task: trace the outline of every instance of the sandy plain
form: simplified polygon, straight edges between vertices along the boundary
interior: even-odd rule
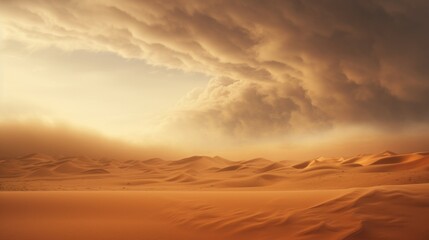
[[[424,152],[404,154],[398,154],[386,151],[378,154],[365,154],[348,158],[319,158],[300,163],[285,161],[272,161],[260,158],[241,161],[233,161],[217,157],[198,156],[172,161],[160,159],[134,160],[96,159],[86,157],[68,157],[31,154],[23,157],[0,160],[0,239],[423,239],[429,239],[429,153]]]

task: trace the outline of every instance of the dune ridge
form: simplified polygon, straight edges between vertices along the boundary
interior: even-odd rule
[[[11,159],[0,159],[0,189],[7,190],[83,190],[87,189],[110,190],[127,189],[136,190],[143,189],[160,190],[177,189],[199,189],[212,190],[230,188],[238,189],[243,188],[257,188],[286,190],[297,189],[304,189],[365,187],[392,184],[396,185],[422,183],[429,182],[429,152],[422,152],[399,154],[387,151],[379,154],[367,154],[346,158],[331,158],[321,157],[299,163],[284,161],[278,162],[260,158],[238,161],[232,161],[221,157],[195,156],[177,160],[166,160],[155,158],[144,160],[118,160],[106,158],[96,159],[85,156],[54,157],[45,154],[37,153]]]
[[[373,187],[365,189],[351,189],[341,192],[334,189],[335,196],[326,201],[319,191],[310,191],[311,196],[323,202],[305,207],[285,203],[286,207],[278,204],[279,201],[287,200],[287,198],[279,198],[272,200],[273,205],[264,205],[255,211],[245,208],[236,208],[221,212],[216,206],[200,204],[192,207],[188,204],[181,207],[179,214],[175,208],[173,218],[176,223],[191,229],[206,231],[227,233],[233,239],[281,239],[282,235],[293,239],[345,239],[349,240],[356,239],[424,239],[429,236],[429,230],[423,227],[421,221],[429,220],[429,200],[428,183],[423,185],[384,187]],[[294,192],[299,196],[303,192]]]

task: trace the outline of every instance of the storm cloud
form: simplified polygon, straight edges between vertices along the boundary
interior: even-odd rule
[[[315,130],[347,125],[402,126],[416,123],[423,124],[429,120],[429,16],[429,2],[422,0],[411,1],[399,0],[377,1],[373,0],[353,1],[332,0],[310,1],[220,1],[52,1],[4,1],[0,3],[0,20],[5,38],[31,43],[34,47],[55,46],[65,49],[80,49],[114,52],[126,58],[145,59],[148,63],[195,72],[201,72],[213,77],[207,87],[191,92],[163,124],[171,129],[192,130],[200,132],[219,132],[225,135],[240,137],[284,135],[290,133]]]

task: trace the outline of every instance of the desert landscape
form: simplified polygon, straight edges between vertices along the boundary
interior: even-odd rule
[[[379,154],[366,154],[348,158],[318,158],[300,163],[285,161],[272,161],[262,158],[240,161],[233,161],[218,157],[196,156],[178,160],[149,159],[135,160],[94,159],[87,157],[57,157],[41,154],[32,154],[18,158],[0,160],[1,180],[0,204],[1,212],[0,235],[3,239],[183,239],[423,239],[429,238],[429,230],[426,225],[429,220],[429,152],[398,154],[387,151]]]
[[[0,240],[429,240],[429,1],[425,0],[286,0],[137,0],[0,0]]]
[[[348,158],[329,158],[321,157],[304,162],[282,161],[273,161],[261,158],[239,161],[229,160],[221,157],[195,156],[178,160],[165,160],[157,158],[141,160],[119,160],[103,158],[97,159],[83,156],[69,157],[57,157],[36,153],[13,159],[0,159],[1,182],[0,189],[13,191],[22,190],[31,191],[72,190],[76,191],[93,190],[220,190],[228,189],[247,190],[303,190],[369,187],[384,185],[399,185],[429,183],[429,152],[422,152],[406,154],[397,154],[388,151],[377,154],[365,154]]]

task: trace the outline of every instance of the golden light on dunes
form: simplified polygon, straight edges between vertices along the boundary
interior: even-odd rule
[[[424,0],[367,0],[355,1],[333,0],[315,1],[293,0],[288,1],[168,0],[162,1],[140,0],[0,0],[0,239],[28,240],[73,239],[180,239],[187,240],[338,239],[351,240],[394,239],[429,240],[427,224],[429,220],[429,47],[429,2]]]

